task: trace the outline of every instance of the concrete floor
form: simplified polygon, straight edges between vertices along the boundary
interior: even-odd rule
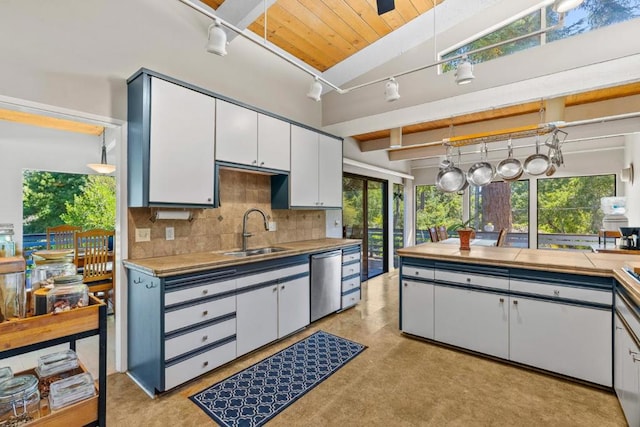
[[[362,300],[355,308],[324,318],[297,334],[233,362],[155,399],[151,399],[124,374],[112,374],[108,379],[107,426],[192,426],[215,425],[188,397],[320,329],[366,345],[368,349],[266,424],[270,426],[430,426],[626,426],[621,409],[613,393],[404,336],[398,331],[398,295],[397,276],[385,274],[362,284]]]

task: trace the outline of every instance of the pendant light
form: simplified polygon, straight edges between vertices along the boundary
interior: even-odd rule
[[[581,5],[585,0],[555,0],[555,1],[552,7],[553,10],[558,13],[564,13],[577,7]]]
[[[108,174],[114,172],[116,168],[116,166],[107,163],[107,158],[105,140],[105,130],[103,130],[102,137],[101,162],[97,164],[95,163],[88,164],[87,166],[92,169],[98,173],[103,174]]]
[[[462,85],[470,83],[475,77],[473,74],[473,67],[471,63],[470,63],[465,54],[462,59],[457,68],[455,74],[455,80],[458,85]]]
[[[208,27],[208,40],[206,48],[207,52],[213,53],[220,56],[225,56],[227,53],[226,49],[227,41],[227,35],[225,31],[222,27],[219,21],[217,19]]]

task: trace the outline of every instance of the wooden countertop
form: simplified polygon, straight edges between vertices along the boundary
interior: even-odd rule
[[[316,252],[326,250],[337,249],[357,244],[361,244],[361,240],[350,239],[326,238],[321,239],[291,242],[273,245],[287,249],[284,251],[268,254],[245,257],[236,257],[222,254],[224,251],[203,252],[129,260],[124,260],[123,264],[127,267],[158,277],[163,277],[180,274],[189,273],[223,267],[246,264],[261,261]]]
[[[623,265],[640,267],[640,255],[630,254],[622,254],[579,252],[541,249],[524,249],[504,247],[489,247],[473,246],[467,251],[461,251],[457,246],[434,243],[425,243],[416,246],[398,249],[397,253],[401,256],[486,265],[522,268],[536,270],[578,274],[607,277],[616,277],[632,296],[635,302],[640,306],[640,286],[629,278],[622,270]]]

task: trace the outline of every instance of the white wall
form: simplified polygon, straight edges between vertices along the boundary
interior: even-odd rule
[[[163,1],[149,0],[94,0],[90,1],[60,0],[52,3],[35,0],[10,0],[2,2],[0,17],[2,61],[0,69],[0,95],[56,106],[126,121],[126,79],[139,69],[145,67],[300,122],[316,127],[321,126],[321,105],[306,98],[310,76],[239,36],[228,45],[228,56],[220,57],[206,52],[207,28],[211,20],[176,0]]]
[[[640,133],[625,136],[625,148],[624,163],[622,167],[629,167],[630,164],[633,164],[634,170],[634,176],[633,183],[629,182],[624,184],[624,195],[627,196],[627,215],[629,219],[629,225],[634,226],[640,225],[640,187],[639,183],[640,177]]]

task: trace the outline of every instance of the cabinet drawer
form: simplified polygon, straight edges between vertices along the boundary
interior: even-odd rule
[[[618,311],[637,337],[640,337],[640,322],[633,312],[631,307],[629,307],[623,297],[618,293],[616,297],[616,310]]]
[[[456,284],[472,286],[477,286],[502,290],[509,290],[509,279],[506,277],[501,277],[460,272],[456,272],[445,270],[435,269],[435,280],[447,282]]]
[[[233,296],[206,302],[183,308],[183,309],[165,312],[165,333],[202,322],[208,321],[227,314],[234,313],[236,309],[236,296]]]
[[[611,305],[613,296],[612,292],[556,285],[516,279],[511,279],[510,283],[510,287],[512,291],[544,296],[594,303]]]
[[[236,319],[234,318],[228,320],[201,328],[188,333],[173,337],[165,341],[165,360],[169,360],[180,355],[223,339],[232,336],[236,334]]]
[[[360,281],[360,277],[353,277],[353,278],[346,280],[342,282],[342,293],[348,292],[349,291],[353,289],[359,288],[361,283]]]
[[[258,284],[272,281],[286,277],[307,272],[309,272],[309,264],[307,263],[289,267],[246,276],[238,278],[236,283],[238,290],[247,287]]]
[[[348,307],[350,307],[356,304],[360,301],[361,292],[362,291],[358,290],[354,292],[352,292],[342,296],[342,309],[344,309]]]
[[[435,277],[434,268],[422,268],[404,265],[402,268],[402,273],[403,277],[410,277],[423,279],[428,280],[433,280]]]
[[[215,282],[199,286],[186,288],[179,290],[167,292],[165,294],[165,306],[168,306],[184,302],[195,299],[213,296],[214,295],[235,290],[235,280],[229,280],[227,281]]]
[[[235,340],[221,346],[190,358],[165,368],[165,390],[168,390],[209,371],[219,366],[232,360],[236,357],[236,343]]]
[[[349,253],[343,254],[342,261],[343,265],[357,260],[360,260],[360,252],[352,252],[354,253]]]
[[[342,278],[352,276],[358,274],[359,276],[360,272],[360,262],[356,263],[345,265],[342,266]]]

